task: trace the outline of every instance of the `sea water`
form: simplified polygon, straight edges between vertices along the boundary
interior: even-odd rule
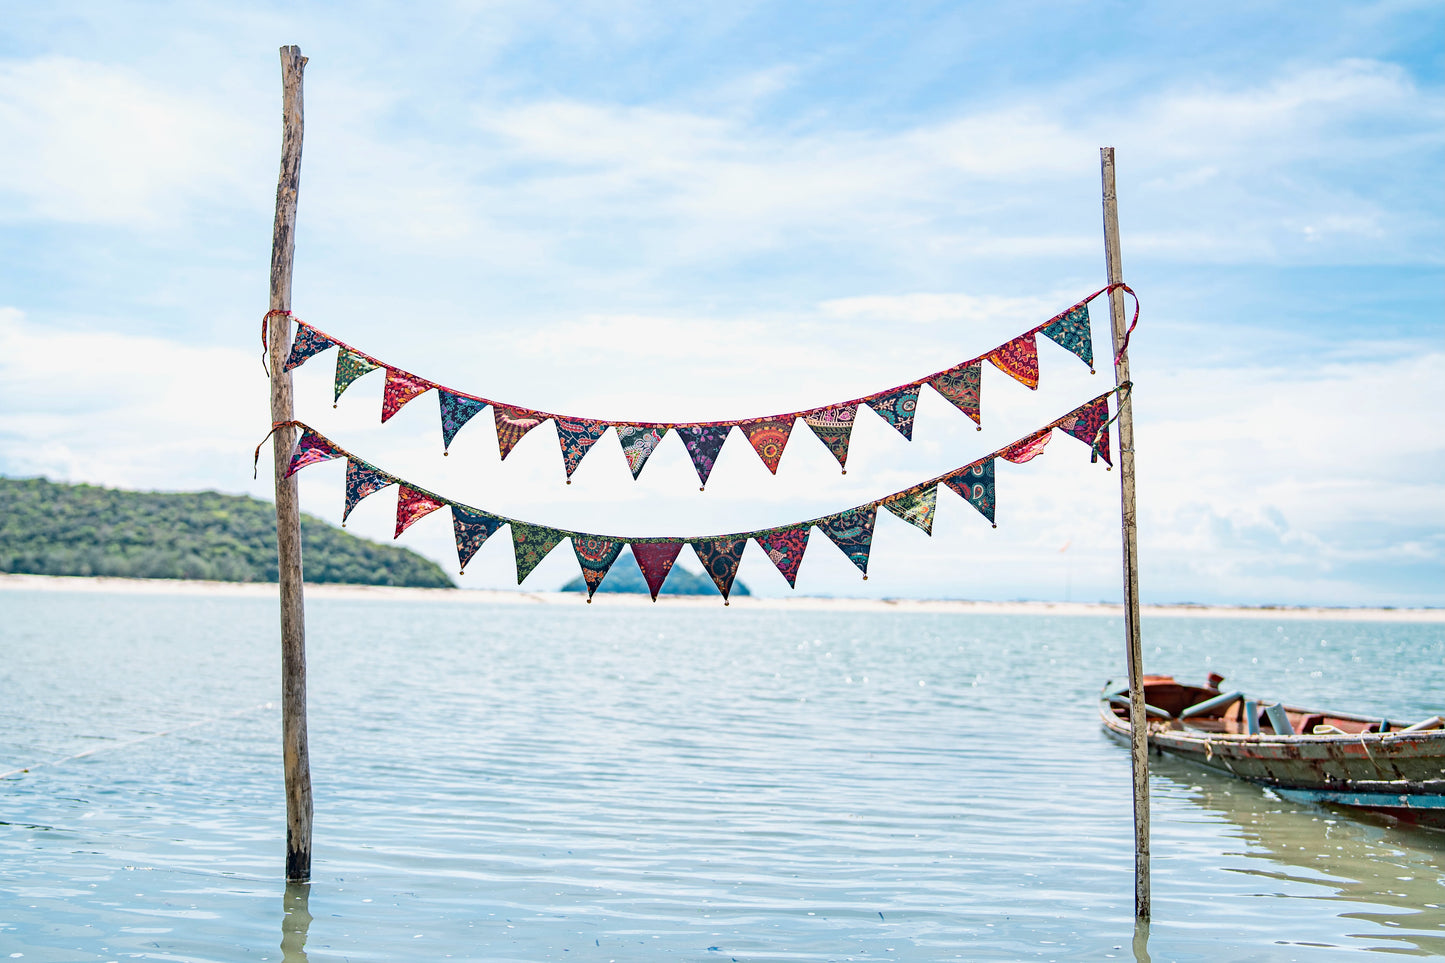
[[[1167,760],[1152,760],[1153,923],[1135,927],[1129,752],[1100,733],[1095,698],[1106,679],[1124,677],[1122,627],[1116,618],[762,609],[314,600],[308,605],[310,753],[315,792],[314,876],[310,886],[285,886],[277,606],[259,598],[0,592],[0,772],[29,769],[0,779],[0,961],[765,960],[1337,959],[1363,952],[1445,955],[1445,835],[1280,799],[1265,790]],[[1445,625],[1149,617],[1144,622],[1146,668],[1194,680],[1215,669],[1252,694],[1411,719],[1445,709]]]

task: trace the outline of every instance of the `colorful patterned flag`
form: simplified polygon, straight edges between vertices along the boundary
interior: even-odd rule
[[[869,406],[901,434],[910,441],[919,393],[920,385],[914,384],[886,393],[864,399]]]
[[[460,428],[487,406],[487,402],[466,396],[456,394],[445,389],[439,389],[438,393],[442,436],[444,444],[444,452],[448,449]]]
[[[547,420],[546,416],[530,410],[502,405],[493,405],[494,418],[501,460],[505,460],[509,453],[527,432]]]
[[[364,498],[371,494],[397,482],[397,480],[364,463],[354,459],[348,459],[345,487],[345,506],[343,512],[342,523],[344,527],[347,518],[356,505]]]
[[[581,568],[587,588],[589,602],[625,545],[623,541],[606,539],[593,535],[573,534],[571,538],[573,549]]]
[[[802,415],[804,421],[817,437],[834,456],[845,472],[851,432],[856,415],[857,403],[851,403],[846,405],[823,408],[808,412]]]
[[[492,535],[506,522],[502,518],[472,510],[453,504],[452,509],[456,546],[460,570],[463,575],[466,566],[487,540]]]
[[[563,539],[567,538],[569,533],[541,526],[512,521],[510,525],[513,539],[518,581],[519,585]]]
[[[1091,463],[1101,456],[1107,464],[1112,464],[1110,456],[1110,438],[1108,424],[1110,416],[1107,398],[1101,397],[1082,406],[1059,421],[1057,426],[1068,434],[1091,446]]]
[[[298,322],[296,336],[287,359],[283,367],[283,371],[291,371],[315,355],[332,347],[336,346],[336,342],[303,322]]]
[[[1044,449],[1052,437],[1052,429],[1043,429],[1019,441],[999,452],[999,457],[1016,464],[1023,464],[1042,454]]]
[[[991,523],[995,523],[995,459],[989,458],[981,462],[961,468],[943,479],[944,483],[975,507]]]
[[[790,587],[795,587],[797,574],[806,548],[810,531],[810,525],[799,525],[788,528],[775,530],[754,535],[754,539],[788,582]]]
[[[409,374],[388,368],[384,387],[381,418],[383,423],[389,420],[409,401],[428,390],[438,386],[430,382]]]
[[[792,429],[795,416],[791,415],[783,418],[773,419],[761,419],[739,424],[754,449],[771,473],[775,474]]]
[[[1085,362],[1093,370],[1094,365],[1089,310],[1087,302],[1075,306],[1059,316],[1042,329],[1041,333]]]
[[[610,426],[608,423],[579,419],[567,419],[559,417],[554,418],[562,454],[566,476],[569,481],[582,459],[592,446]]]
[[[682,439],[695,467],[701,485],[705,486],[716,459],[731,429],[730,425],[679,426],[676,430]]]
[[[819,520],[815,523],[863,573],[866,578],[871,542],[876,522],[877,502],[832,515]]]
[[[927,383],[968,416],[977,424],[981,424],[980,392],[981,386],[981,362],[973,361],[955,367],[930,378]]]
[[[717,586],[724,599],[728,599],[732,585],[735,579],[747,541],[747,536],[692,540],[691,544],[704,569]]]
[[[640,425],[620,424],[614,426],[632,475],[636,479],[650,456],[667,432],[668,428]]]
[[[937,494],[937,485],[931,485],[925,488],[901,493],[884,500],[882,503],[888,510],[901,519],[914,525],[930,535],[936,510]]]
[[[381,366],[362,355],[343,346],[338,352],[334,383],[334,402],[339,402],[340,395],[357,379]]]
[[[1039,369],[1036,340],[1034,334],[1030,333],[1021,336],[997,348],[987,356],[988,360],[1001,370],[1031,389],[1036,389],[1039,381]]]
[[[306,466],[341,457],[342,454],[332,443],[309,428],[304,428],[293,450],[286,474],[287,478]]]
[[[631,544],[632,553],[647,584],[654,602],[685,542],[679,541],[667,541],[665,542],[635,542]]]
[[[404,531],[421,518],[442,507],[445,503],[426,493],[402,485],[399,489],[395,532],[394,538],[399,537]]]

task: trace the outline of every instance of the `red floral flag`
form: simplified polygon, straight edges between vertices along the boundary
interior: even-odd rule
[[[778,419],[763,419],[739,424],[756,452],[772,474],[776,474],[777,468],[790,435],[794,420],[793,416]]]
[[[404,485],[399,488],[396,525],[394,537],[399,537],[407,528],[426,515],[442,507],[445,503],[427,494]]]
[[[1023,464],[1042,454],[1052,436],[1052,429],[1043,429],[1013,444],[999,453],[999,457],[1016,464]]]
[[[788,582],[789,586],[794,588],[799,568],[807,545],[810,529],[810,525],[800,525],[789,528],[754,534],[754,539]]]
[[[1034,334],[1030,333],[1021,336],[997,348],[987,356],[988,360],[1001,370],[1031,389],[1037,389],[1039,378],[1039,368],[1037,346]]]
[[[668,541],[666,542],[634,542],[631,547],[633,555],[648,586],[651,596],[654,602],[685,542],[679,541]]]
[[[429,381],[393,369],[387,368],[382,405],[381,421],[386,422],[398,412],[402,406],[419,395],[437,386]]]
[[[526,409],[502,405],[493,405],[493,410],[500,455],[503,461],[519,441],[532,429],[547,420],[546,415]]]

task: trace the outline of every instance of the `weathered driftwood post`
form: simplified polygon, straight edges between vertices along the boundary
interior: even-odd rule
[[[282,649],[282,704],[283,754],[287,811],[286,879],[296,881],[310,880],[313,808],[306,721],[306,676],[302,560],[297,479],[286,475],[296,429],[288,427],[276,430],[273,439]],[[292,328],[290,315],[296,216],[303,131],[302,79],[306,60],[297,46],[280,47],[283,82],[283,139],[273,235],[268,322],[272,424],[293,420],[292,377],[283,367],[291,346]]]
[[[1148,919],[1150,915],[1150,867],[1147,722],[1142,682],[1142,660],[1138,584],[1137,534],[1135,496],[1134,434],[1132,420],[1132,388],[1124,388],[1117,396],[1121,496],[1124,594],[1130,693],[1130,720],[1135,834],[1136,918]],[[1123,283],[1115,177],[1114,148],[1101,148],[1103,211],[1108,282],[1112,285]],[[1117,386],[1130,383],[1124,291],[1116,287],[1110,290],[1112,339]]]

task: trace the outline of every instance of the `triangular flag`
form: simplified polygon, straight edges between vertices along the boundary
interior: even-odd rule
[[[421,518],[442,507],[445,503],[428,494],[403,485],[399,488],[395,533],[394,538],[399,537],[404,531]]]
[[[477,399],[456,394],[440,388],[438,392],[442,436],[444,444],[444,451],[448,449],[460,428],[487,406],[487,402]]]
[[[510,525],[513,538],[517,572],[519,585],[562,540],[568,537],[569,533],[539,526],[513,521]]]
[[[1041,329],[1041,333],[1085,362],[1092,370],[1094,365],[1088,302],[1084,302],[1069,309]]]
[[[793,426],[794,416],[775,419],[762,419],[739,424],[752,446],[771,473],[775,474]]]
[[[624,546],[625,542],[606,539],[594,535],[573,534],[571,538],[573,549],[581,568],[583,577],[586,583],[589,602]]]
[[[633,542],[631,546],[632,553],[647,584],[654,602],[684,544],[680,541],[659,541],[657,542]]]
[[[620,424],[614,426],[632,475],[636,479],[650,456],[667,432],[667,427],[661,426]]]
[[[809,525],[800,525],[789,528],[754,534],[754,538],[787,581],[790,587],[795,587],[796,577],[807,545],[810,529]]]
[[[398,412],[401,407],[414,398],[428,390],[438,386],[421,378],[388,368],[386,374],[382,404],[381,421],[386,422]]]
[[[1015,443],[999,453],[999,457],[1016,464],[1021,464],[1031,460],[1041,454],[1052,437],[1052,429],[1043,429]]]
[[[705,485],[719,453],[731,429],[731,425],[695,425],[691,426],[680,426],[675,429],[682,439],[695,467],[701,485]]]
[[[1031,389],[1037,389],[1039,378],[1039,369],[1036,340],[1033,333],[1020,336],[997,348],[987,356],[988,360],[1001,370]]]
[[[1084,405],[1067,415],[1057,423],[1057,427],[1091,447],[1091,462],[1100,457],[1108,464],[1112,464],[1110,456],[1110,438],[1108,424],[1110,416],[1107,398],[1099,398]]]
[[[566,474],[569,481],[582,459],[592,446],[610,426],[608,423],[581,419],[567,419],[554,417]]]
[[[509,453],[527,432],[548,419],[545,415],[526,409],[500,405],[492,405],[501,460],[505,460]]]
[[[310,429],[304,429],[293,450],[286,476],[291,476],[304,467],[321,462],[342,457],[342,453],[331,443]]]
[[[980,394],[981,384],[981,362],[973,361],[956,366],[929,379],[928,383],[945,398],[956,406],[977,424],[981,424]]]
[[[869,406],[900,433],[910,441],[920,387],[917,383],[893,391],[864,399]]]
[[[872,538],[876,522],[877,502],[835,514],[819,520],[815,523],[866,576]]]
[[[453,504],[452,509],[456,545],[460,569],[463,575],[465,567],[490,536],[494,534],[506,522],[498,517],[464,508]]]
[[[931,485],[926,488],[900,493],[881,502],[888,510],[901,519],[914,525],[930,535],[937,504],[937,485]]]
[[[349,458],[346,477],[345,505],[342,518],[343,525],[352,510],[363,498],[396,482],[396,480],[364,463]]]
[[[334,401],[338,401],[341,394],[358,378],[378,368],[379,364],[348,348],[342,347],[338,353],[334,385]]]
[[[298,322],[296,335],[289,355],[283,367],[283,371],[289,371],[300,365],[313,356],[332,347],[338,343],[303,322]]]
[[[747,541],[747,536],[731,538],[727,537],[695,540],[690,543],[704,569],[717,586],[724,599],[728,599]]]
[[[836,458],[845,471],[851,432],[856,415],[857,403],[851,403],[846,405],[817,409],[802,415],[805,423]]]
[[[951,489],[970,503],[992,523],[995,521],[995,459],[989,458],[983,461],[960,469],[942,480]]]

